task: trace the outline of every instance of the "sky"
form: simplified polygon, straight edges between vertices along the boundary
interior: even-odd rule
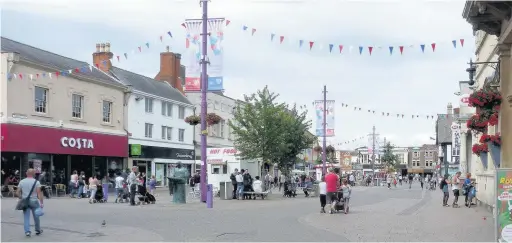
[[[272,91],[280,94],[280,101],[306,107],[315,126],[314,100],[323,99],[323,85],[327,87],[327,99],[335,101],[335,137],[328,138],[328,144],[333,144],[339,149],[351,149],[368,144],[368,137],[374,125],[381,140],[385,138],[397,146],[417,146],[427,143],[436,143],[429,138],[435,136],[435,119],[426,119],[426,115],[446,114],[448,102],[457,107],[460,99],[453,94],[459,90],[458,81],[467,80],[467,63],[474,53],[474,39],[471,26],[461,17],[465,1],[402,1],[283,0],[212,0],[209,4],[209,17],[223,17],[231,21],[224,31],[223,52],[223,71],[225,95],[242,100],[244,94],[250,94],[267,86]],[[155,77],[159,70],[159,55],[168,45],[173,52],[186,53],[185,42],[186,31],[181,25],[185,19],[200,18],[202,10],[197,0],[80,0],[1,0],[1,36],[62,55],[91,63],[96,43],[110,42],[114,53],[129,53],[129,60],[114,61],[114,65],[150,77]],[[151,46],[139,54],[138,47],[148,42]],[[358,46],[366,46],[363,55],[359,55]],[[372,56],[368,54],[367,46],[374,46]],[[426,44],[425,53],[421,53],[420,44]],[[405,46],[403,55],[399,55],[399,46]],[[331,54],[328,49],[328,44],[335,44]],[[315,41],[313,49],[309,50],[309,41]],[[341,55],[338,48],[341,43],[345,47]],[[459,39],[464,39],[464,47],[460,48]],[[436,43],[436,51],[432,52],[431,43]],[[279,36],[285,36],[283,43],[279,44]],[[389,46],[394,46],[393,56],[389,52]],[[453,48],[452,40],[457,40],[457,48]],[[299,49],[299,40],[304,40],[304,45]],[[270,42],[271,32],[277,36]],[[404,114],[405,118],[396,118],[397,114]],[[412,114],[424,117],[411,119]],[[343,143],[365,136],[355,142]],[[382,117],[382,112],[394,114]],[[354,111],[354,107],[361,107],[361,111]],[[251,28],[257,29],[252,37]],[[170,30],[174,38],[166,35]],[[368,114],[369,109],[377,112]],[[245,33],[242,26],[247,26]]]

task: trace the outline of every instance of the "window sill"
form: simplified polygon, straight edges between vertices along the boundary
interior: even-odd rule
[[[46,113],[34,113],[30,115],[33,115],[31,116],[46,118],[52,118],[51,116]]]
[[[102,126],[111,127],[116,127],[110,123],[106,123],[102,122],[101,124]]]
[[[82,119],[77,118],[73,118],[69,120],[72,122],[83,123],[85,123],[83,124],[88,123]]]

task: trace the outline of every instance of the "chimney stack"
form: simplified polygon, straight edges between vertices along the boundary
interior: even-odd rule
[[[160,54],[160,70],[156,77],[154,78],[155,80],[164,81],[170,84],[170,85],[184,94],[183,86],[182,86],[180,78],[181,66],[181,54],[177,53],[170,52],[169,46],[166,46],[166,51]]]
[[[108,73],[112,67],[111,58],[112,60],[113,54],[110,50],[110,43],[106,42],[108,43],[100,43],[96,44],[96,52],[93,53],[93,65],[97,67],[104,72]]]
[[[451,103],[448,103],[447,108],[447,113],[448,115],[452,115],[453,113],[453,107]]]

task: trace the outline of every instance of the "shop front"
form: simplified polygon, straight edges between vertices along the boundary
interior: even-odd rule
[[[121,171],[124,167],[124,159],[129,155],[126,146],[128,140],[127,136],[104,134],[55,128],[51,128],[12,124],[1,124],[1,150],[2,168],[7,175],[15,174],[23,179],[28,168],[33,168],[44,176],[43,180],[49,184],[68,184],[72,171],[84,172],[87,177],[94,175],[102,178],[106,175],[113,177],[117,171]]]
[[[195,162],[194,157],[195,159],[194,149],[187,149],[163,147],[149,146],[138,144],[130,144],[129,147],[131,164],[139,167],[139,171],[145,172],[149,179],[153,174],[155,177],[157,186],[167,186],[167,177],[173,176],[173,172],[179,162],[181,162],[183,167],[184,167],[193,175],[193,166]]]

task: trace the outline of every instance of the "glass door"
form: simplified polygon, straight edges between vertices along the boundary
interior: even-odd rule
[[[165,174],[165,164],[155,163],[155,172],[156,186],[164,186],[165,184],[165,179],[166,181]]]

